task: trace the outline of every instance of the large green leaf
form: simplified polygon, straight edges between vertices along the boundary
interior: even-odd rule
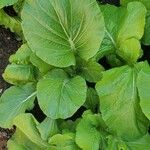
[[[23,112],[25,112],[26,109],[31,109],[33,107],[33,103],[36,95],[35,88],[36,87],[32,84],[28,84],[21,87],[14,86],[9,88],[9,89],[5,91],[3,95],[1,96],[0,103],[0,126],[3,127],[11,127],[13,124],[13,119],[19,114]]]
[[[129,2],[138,1],[144,4],[147,9],[146,23],[145,27],[145,31],[142,41],[144,45],[150,45],[150,1],[148,0],[121,0],[120,2],[122,3],[120,4],[124,6],[127,5]]]
[[[145,63],[140,63],[138,64],[134,67],[124,66],[119,68],[115,68],[107,71],[103,73],[103,77],[102,80],[97,83],[96,88],[100,98],[100,111],[102,112],[102,116],[104,120],[112,132],[117,135],[128,141],[138,138],[145,134],[147,132],[149,123],[147,119],[142,112],[142,111],[139,104],[139,98],[137,88],[137,74],[139,70],[147,65],[146,61]],[[124,123],[127,122],[127,124]]]
[[[38,82],[37,89],[37,95],[40,107],[47,116],[53,118],[53,119],[62,118],[67,118],[73,115],[84,103],[86,99],[86,83],[84,79],[82,77],[78,76],[77,76],[73,78],[69,78],[68,76],[63,70],[59,69],[54,69],[43,79]]]
[[[88,111],[84,113],[83,117],[77,126],[76,133],[76,142],[81,149],[84,150],[94,150],[105,149],[106,143],[105,134],[105,129],[107,129],[107,128],[104,123],[100,115],[101,114],[93,114],[89,111]]]
[[[113,53],[122,58],[120,59],[123,60],[127,63],[135,63],[137,60],[141,55],[140,39],[142,38],[144,32],[146,9],[142,3],[138,2],[132,2],[127,5],[127,7],[117,7],[109,5],[104,6],[100,6],[101,9],[103,13],[106,25],[105,39],[103,41],[99,51],[97,55],[100,58],[105,55],[111,54]]]
[[[28,83],[29,82],[33,82],[35,81],[34,74],[34,70],[33,66],[29,65],[23,65],[15,64],[11,64],[7,66],[3,74],[3,77],[7,82],[15,85]]]
[[[12,5],[18,1],[19,0],[0,0],[0,9],[6,6]]]
[[[26,40],[31,48],[36,54],[36,55],[49,64],[59,67],[65,67],[75,65],[76,61],[74,56],[77,55],[86,60],[87,60],[95,55],[99,48],[104,35],[104,23],[102,15],[98,6],[96,0],[36,0],[34,1],[28,0],[26,1],[22,14],[22,21],[23,19],[22,25]]]
[[[140,103],[142,110],[144,113],[148,118],[150,121],[150,67],[148,68],[143,68],[142,72],[141,70],[140,73],[138,75],[137,83],[139,95],[140,97]]]

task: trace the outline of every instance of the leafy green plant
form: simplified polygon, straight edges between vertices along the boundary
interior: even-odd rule
[[[21,16],[21,30],[25,39],[22,46],[9,59],[10,64],[6,68],[3,77],[7,82],[13,85],[3,93],[0,99],[0,126],[6,128],[11,128],[14,124],[16,127],[16,132],[8,142],[8,149],[13,150],[29,150],[33,149],[40,150],[81,150],[147,150],[150,146],[150,136],[148,132],[150,116],[150,86],[150,67],[147,61],[140,61],[144,53],[141,46],[141,42],[147,45],[148,43],[143,42],[146,37],[148,40],[145,24],[147,20],[147,11],[145,6],[140,2],[121,2],[122,6],[118,7],[110,5],[102,5],[93,0],[25,0],[25,2],[20,0],[18,3],[12,1],[9,3],[4,3],[1,8],[8,4],[12,5],[20,18]],[[41,121],[35,114],[31,113],[33,108],[37,107],[37,103],[44,114],[45,119]],[[111,68],[105,70],[105,64],[100,64],[105,57]]]

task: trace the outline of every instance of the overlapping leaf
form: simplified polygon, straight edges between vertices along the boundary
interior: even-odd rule
[[[142,3],[138,2],[133,2],[128,4],[126,8],[124,7],[117,7],[109,5],[105,6],[100,6],[101,9],[103,13],[106,25],[106,30],[105,37],[98,53],[98,57],[100,58],[105,55],[114,53],[118,56],[122,58],[120,59],[124,61],[127,63],[135,63],[140,56],[141,56],[141,52],[140,39],[142,38],[144,31],[145,21],[146,9]]]
[[[73,115],[84,103],[86,99],[86,85],[85,81],[82,77],[78,76],[77,76],[73,78],[69,78],[68,76],[63,70],[59,69],[54,69],[43,79],[38,82],[37,89],[37,93],[39,104],[44,113],[49,117],[53,118],[54,119],[60,118],[64,119],[69,117]]]
[[[146,62],[144,63],[140,63],[134,67],[124,66],[119,68],[115,68],[108,71],[104,72],[102,80],[98,82],[96,88],[100,98],[100,109],[102,113],[102,116],[104,120],[110,129],[115,134],[122,137],[124,139],[129,141],[140,137],[147,133],[149,122],[145,116],[144,115],[140,107],[139,102],[139,98],[137,88],[137,77],[138,71],[142,68],[147,67],[147,63]],[[127,121],[128,125],[124,123]]]
[[[97,52],[99,48],[104,35],[104,23],[102,15],[95,0],[80,0],[80,6],[78,0],[39,0],[31,1],[27,0],[24,7],[22,15],[23,22],[22,25],[25,37],[30,47],[36,54],[36,55],[49,64],[59,67],[65,67],[77,64],[76,63],[75,56],[77,55],[86,60],[94,56]]]
[[[12,127],[13,123],[13,119],[19,114],[25,112],[25,110],[30,109],[35,105],[33,104],[36,94],[35,90],[35,86],[32,84],[28,84],[21,87],[14,86],[9,88],[9,89],[5,91],[3,95],[1,96],[0,103],[0,110],[4,110],[2,111],[0,111],[0,126],[3,127],[9,128]]]

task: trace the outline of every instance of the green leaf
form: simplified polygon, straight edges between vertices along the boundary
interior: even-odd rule
[[[6,6],[12,5],[18,1],[19,0],[1,0],[0,3],[0,9]]]
[[[123,40],[121,44],[120,42],[120,48],[117,53],[119,56],[123,56],[123,59],[128,61],[129,64],[133,63],[131,62],[135,62],[138,60],[136,59],[142,56],[141,45],[139,41],[140,40],[134,39],[136,38],[131,38],[129,39],[128,39],[124,41]]]
[[[150,1],[148,0],[122,0],[120,1],[121,5],[126,6],[129,2],[138,1],[144,4],[147,9],[146,22],[145,26],[145,30],[144,35],[142,39],[142,43],[145,45],[150,45]]]
[[[76,127],[80,120],[80,118],[76,119],[75,121],[69,120],[62,120],[58,122],[59,126],[59,128],[62,132],[64,134],[71,132],[75,133],[76,131]]]
[[[147,13],[146,20],[145,30],[144,35],[142,39],[142,43],[145,45],[150,45],[150,7]],[[147,2],[150,4],[150,1]],[[146,6],[146,5],[145,4],[145,6]]]
[[[98,53],[99,58],[103,57],[100,55],[106,55],[114,53],[122,59],[127,63],[131,64],[136,62],[137,60],[141,55],[140,39],[142,38],[144,32],[146,9],[142,3],[138,2],[132,2],[127,5],[127,7],[117,7],[109,5],[104,6],[100,6],[101,9],[103,13],[106,25],[105,39],[103,40],[102,44]]]
[[[77,73],[80,75],[86,80],[90,82],[98,82],[102,77],[102,71],[104,71],[104,69],[101,65],[94,61],[90,60],[86,62],[87,61],[81,60],[78,62],[77,69]]]
[[[57,134],[50,138],[49,143],[51,145],[55,147],[54,150],[79,150],[79,149],[74,140],[74,135],[72,135],[72,133],[70,134]]]
[[[28,0],[25,4],[22,14],[22,18],[23,22],[22,25],[26,40],[34,53],[35,52],[37,56],[47,63],[54,66],[59,67],[67,67],[76,64],[75,55],[77,55],[86,60],[94,56],[97,52],[99,48],[104,35],[104,21],[100,10],[95,0],[80,0],[80,6],[78,0],[73,1],[67,0],[40,0],[30,1]]]
[[[30,59],[31,63],[36,67],[37,67],[42,74],[46,73],[53,68],[55,68],[46,63],[38,57],[33,53],[32,52]]]
[[[33,104],[36,94],[35,90],[35,86],[32,84],[28,84],[21,87],[14,86],[9,88],[9,89],[5,91],[1,97],[0,102],[0,126],[3,127],[8,128],[12,126],[13,124],[13,119],[19,114],[23,112],[25,112],[25,110],[30,109],[35,105]]]
[[[125,5],[124,6],[128,4],[130,2],[137,1],[142,3],[147,7],[145,8],[150,9],[150,4],[149,0],[120,0],[121,5]]]
[[[144,67],[146,68],[144,68],[139,72],[137,80],[137,84],[140,100],[140,105],[142,109],[142,110],[148,119],[150,120],[150,92],[149,94],[150,90],[150,67],[148,68]]]
[[[124,139],[128,141],[133,140],[142,136],[147,132],[149,123],[147,119],[142,112],[142,111],[139,104],[139,98],[137,88],[137,74],[139,70],[147,65],[146,61],[145,63],[140,63],[138,64],[134,67],[125,66],[109,70],[103,73],[103,77],[102,80],[97,83],[96,88],[99,95],[100,101],[100,110],[102,114],[102,116],[107,125],[114,134],[116,134]],[[126,121],[128,124],[127,126],[125,123]]]
[[[46,148],[45,149],[48,147],[48,143],[47,143],[43,140],[42,139],[40,136],[38,129],[35,127],[39,124],[33,116],[34,115],[28,114],[22,114],[18,115],[14,120],[14,124],[18,127],[16,128],[19,129],[28,139],[30,141],[37,145],[37,146],[42,148],[42,149]],[[21,142],[20,144],[22,144]],[[24,144],[26,144],[25,142]]]
[[[83,150],[94,150],[105,149],[106,143],[105,134],[105,129],[107,129],[107,128],[104,123],[100,115],[98,114],[93,114],[89,111],[88,111],[84,113],[82,118],[78,125],[77,124],[76,135],[76,142],[79,147]]]
[[[8,65],[6,68],[4,74],[3,72],[3,77],[5,80],[6,81],[9,83],[16,85],[21,84],[25,84],[29,82],[35,82],[34,74],[34,70],[33,66],[29,65],[24,65],[10,64],[12,65]]]
[[[95,112],[97,108],[99,105],[99,97],[96,91],[94,91],[96,90],[92,88],[88,88],[87,92],[87,96],[86,101],[84,105],[87,109],[91,109],[93,113],[94,112]]]
[[[49,137],[50,137],[58,133],[59,131],[57,124],[57,121],[47,117],[46,118],[43,122],[38,125],[37,126],[38,129],[41,135],[41,138],[45,141],[47,141]]]
[[[15,133],[12,137],[12,138],[8,140],[7,145],[8,149],[13,150],[29,150],[33,149],[40,150],[44,150],[45,148],[46,147],[42,148],[42,147],[37,145],[30,140],[29,139],[25,134],[18,129],[16,129]]]
[[[121,141],[123,140],[117,137],[115,137],[111,135],[110,134],[107,138],[108,140],[108,145],[106,149],[107,150],[129,150],[129,149],[126,143],[124,142],[126,141]]]
[[[7,15],[3,9],[0,9],[0,25],[4,25],[6,27],[4,28],[9,28],[11,31],[17,33],[22,39],[23,37],[23,35],[21,25],[21,21],[16,17],[17,18],[13,17],[12,17],[8,15]],[[1,0],[0,2],[1,4]]]
[[[18,0],[18,2],[13,5],[14,10],[18,13],[19,17],[21,14],[21,12],[23,8],[25,0]]]
[[[132,142],[127,142],[128,147],[132,150],[148,150],[150,146],[150,136],[147,132],[147,134],[140,138]]]
[[[32,53],[31,49],[29,48],[27,44],[23,44],[18,50],[16,53],[10,56],[9,61],[10,63],[21,64],[30,64],[30,56]]]
[[[106,138],[108,138],[108,145],[106,150],[113,150],[111,149],[116,150],[146,150],[148,149],[150,145],[149,140],[150,142],[150,136],[147,132],[147,134],[133,141],[131,141],[127,142],[122,140],[121,138],[112,136],[113,135],[110,135]]]
[[[63,70],[59,69],[54,69],[43,79],[38,82],[37,87],[37,95],[40,107],[47,116],[53,119],[61,118],[64,119],[69,117],[73,115],[84,103],[86,99],[86,83],[84,79],[79,76],[73,77],[75,78],[69,78],[68,76]]]

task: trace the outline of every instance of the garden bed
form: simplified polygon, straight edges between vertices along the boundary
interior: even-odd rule
[[[132,136],[132,134],[128,133],[124,134],[124,132],[128,130],[119,127],[119,129],[122,131],[119,131],[120,133],[117,135],[117,138],[111,133],[111,130],[116,131],[118,133],[118,129],[115,126],[111,126],[112,124],[105,118],[105,114],[102,113],[109,110],[105,110],[99,108],[99,98],[102,99],[104,104],[103,98],[106,98],[105,101],[108,101],[111,98],[113,99],[113,96],[115,101],[115,98],[120,102],[121,101],[123,103],[122,99],[119,99],[119,96],[113,95],[113,88],[115,89],[115,86],[110,88],[110,92],[108,96],[111,95],[110,97],[107,98],[107,90],[106,91],[105,84],[108,84],[107,87],[111,86],[102,79],[102,81],[100,81],[101,78],[95,72],[96,76],[91,78],[90,71],[82,74],[80,74],[83,70],[82,66],[76,69],[75,72],[79,71],[79,74],[76,74],[81,76],[86,79],[82,82],[82,78],[79,78],[77,83],[80,84],[81,87],[81,94],[77,87],[73,87],[75,84],[72,84],[72,87],[75,88],[75,92],[73,94],[80,95],[82,98],[81,99],[85,99],[85,104],[79,104],[78,108],[73,113],[71,109],[66,114],[63,114],[63,111],[55,114],[53,112],[49,112],[44,110],[46,105],[43,108],[41,100],[39,101],[36,96],[34,97],[39,92],[41,95],[43,95],[42,98],[45,96],[45,99],[49,98],[51,95],[49,97],[46,97],[47,95],[45,94],[47,92],[47,88],[51,86],[47,86],[47,88],[42,88],[42,90],[45,90],[42,94],[39,92],[42,86],[43,87],[44,82],[39,81],[41,83],[36,87],[39,91],[33,92],[28,98],[31,98],[32,101],[32,97],[34,98],[33,104],[31,104],[31,107],[25,109],[23,116],[17,119],[16,124],[14,124],[22,127],[17,130],[19,131],[25,140],[28,140],[31,145],[28,145],[32,147],[37,146],[38,149],[42,145],[44,150],[44,146],[47,146],[47,143],[45,144],[45,141],[48,142],[48,137],[47,137],[47,141],[45,140],[46,137],[43,136],[48,136],[45,130],[48,121],[51,123],[52,120],[45,121],[47,119],[56,118],[58,122],[56,124],[55,119],[54,122],[54,133],[56,132],[56,139],[52,137],[53,140],[48,143],[49,148],[51,146],[57,146],[56,140],[59,144],[58,145],[63,143],[59,143],[60,138],[61,140],[64,138],[66,140],[69,137],[71,140],[70,141],[74,143],[74,147],[77,147],[75,149],[80,147],[86,150],[86,144],[89,144],[88,148],[93,146],[92,143],[90,143],[90,139],[87,138],[87,141],[85,140],[85,144],[81,142],[82,141],[80,137],[80,131],[82,133],[83,130],[83,135],[85,134],[87,136],[88,134],[93,136],[93,138],[99,133],[101,134],[101,128],[104,129],[105,133],[102,133],[105,138],[105,134],[108,135],[106,139],[110,141],[107,144],[105,143],[106,141],[103,141],[103,139],[100,140],[104,142],[102,145],[106,148],[106,145],[110,148],[111,146],[114,146],[110,144],[111,142],[116,142],[114,145],[117,143],[117,146],[121,148],[119,150],[124,149],[126,146],[134,147],[134,144],[139,142],[143,143],[141,144],[144,148],[147,148],[148,143],[147,142],[149,138],[148,136],[148,127],[149,127],[148,119],[147,118],[147,113],[146,116],[142,113],[141,108],[139,109],[140,111],[136,112],[134,115],[137,115],[139,113],[139,120],[137,119],[144,127],[142,129],[143,131],[140,131],[140,128],[136,127],[136,121],[135,124],[131,124],[131,127],[135,127],[135,135]],[[41,78],[42,73],[45,75],[41,70],[43,69],[42,67],[44,66],[52,67],[47,65],[48,63],[54,63],[54,66],[56,65],[57,67],[61,68],[66,67],[68,64],[66,65],[64,60],[64,66],[62,67],[62,64],[60,64],[54,60],[54,61],[48,60],[49,62],[47,62],[47,57],[44,56],[44,59],[40,55],[36,56],[33,62],[31,61],[31,55],[30,60],[22,55],[19,56],[26,58],[23,60],[24,62],[19,61],[16,59],[19,55],[16,58],[14,56],[13,61],[11,63],[9,59],[12,54],[15,54],[20,47],[27,52],[29,47],[25,49],[21,47],[23,43],[26,47],[25,40],[23,36],[21,41],[19,35],[10,31],[9,28],[7,29],[4,26],[0,26],[0,97],[5,91],[7,89],[13,85],[15,85],[17,88],[21,85],[24,85],[24,81],[18,86],[18,81],[12,82],[11,79],[6,78],[10,84],[5,81],[2,76],[8,64],[10,64],[10,66],[15,64],[17,66],[22,65],[22,67],[32,65],[31,73],[33,71],[34,76],[36,79],[33,79],[29,77],[29,90],[31,88],[31,90],[35,88],[35,85],[31,86],[30,82],[37,84],[37,81],[39,78]],[[124,58],[125,55],[124,53],[118,53],[114,55],[110,53],[110,57],[108,55],[103,55],[99,58],[96,64],[92,63],[92,66],[94,64],[94,67],[97,68],[97,65],[99,68],[98,70],[100,73],[105,70],[106,73],[106,78],[108,80],[110,79],[110,82],[115,81],[118,87],[119,87],[118,81],[115,81],[117,77],[119,81],[122,82],[123,78],[121,79],[121,74],[119,74],[121,72],[125,76],[128,82],[128,79],[125,72],[129,73],[130,78],[130,72],[133,69],[132,67],[134,66],[136,71],[135,76],[141,73],[139,70],[141,69],[141,66],[146,67],[150,63],[150,46],[147,46],[142,43],[142,36],[139,39],[136,39],[137,41],[140,42],[143,51],[143,54],[141,58],[140,55],[136,58],[136,60],[132,60],[130,56]],[[10,146],[14,146],[16,144],[16,148],[19,144],[16,142],[17,137],[19,135],[17,131],[17,134],[15,132],[16,131],[16,127],[12,127],[12,129],[5,129],[0,127],[0,150],[6,150],[7,149],[7,142],[12,136],[15,133],[16,134],[11,141]],[[32,139],[32,135],[31,138],[27,139],[28,133],[26,138],[24,133],[26,130],[25,129],[22,130],[23,127],[18,122],[22,119],[22,117],[25,117],[26,121],[30,120],[30,123],[36,125],[36,127],[35,126],[30,128],[31,126],[28,126],[32,132],[33,127],[35,129],[35,127],[38,133],[36,133],[37,136],[40,133],[41,135],[38,140],[41,138],[41,145],[38,145],[38,142],[34,138]],[[50,83],[57,80],[55,80],[55,76],[57,77],[58,74],[58,81],[63,79],[59,79],[59,76],[60,73],[62,76],[65,76],[66,79],[64,79],[66,81],[68,82],[69,77],[74,78],[74,72],[72,74],[71,69],[75,69],[73,67],[65,70],[70,75],[66,77],[64,74],[65,73],[56,68],[56,72],[54,71],[54,74],[52,73],[52,77],[54,80],[50,81],[47,80],[45,83],[45,86],[48,81]],[[119,0],[101,0],[102,6],[105,5],[106,3],[116,5],[117,7],[121,5],[119,4]],[[9,16],[16,16],[17,14],[11,6],[5,7],[4,10]],[[102,120],[99,120],[101,118],[101,114],[104,115],[104,118],[106,119],[107,125],[110,126],[111,130],[108,129]],[[29,28],[25,24],[24,27],[27,30],[25,35],[27,37],[27,42],[29,40],[30,45],[32,47],[33,45],[30,43],[30,39],[27,33]],[[142,80],[139,80],[139,83],[137,83],[139,87],[134,88],[139,90],[137,93],[141,90],[141,93],[143,93],[140,86],[143,83],[141,82]],[[114,75],[115,76],[115,73],[113,73],[113,69],[118,71],[118,76],[111,80],[111,77]],[[116,110],[115,106],[114,108],[111,107],[109,109],[112,109],[112,119],[116,114],[114,113]],[[75,129],[77,133],[76,140],[74,139],[74,135],[69,135],[70,133],[75,132]],[[85,67],[84,65],[86,64],[85,61],[81,59],[79,62],[81,62],[78,64],[80,66],[80,63]],[[132,140],[130,141],[127,140],[129,136],[132,139],[133,138],[136,141],[132,143]],[[85,88],[89,88],[87,90],[91,95],[87,95],[82,93],[86,93]],[[70,41],[72,50],[74,50],[74,45]],[[112,75],[109,75],[109,70],[112,70]],[[130,100],[130,97],[126,94],[127,100]],[[28,120],[24,114],[31,114],[28,116]],[[26,147],[26,143],[21,143],[23,146]],[[116,138],[117,142],[115,140],[113,141],[113,136]],[[99,143],[96,146],[98,150],[99,145],[101,144]],[[67,98],[72,94],[70,90],[70,95],[68,97],[64,94]],[[140,99],[139,96],[136,95],[137,99]],[[120,124],[124,122],[120,119]],[[110,9],[115,10],[113,7],[110,7]],[[23,17],[26,19],[25,12]],[[41,128],[37,125],[42,124]],[[59,126],[59,120],[62,124]],[[59,126],[60,130],[58,131],[57,127]],[[88,127],[83,129],[82,127],[85,126]],[[91,127],[94,132],[91,133]],[[96,138],[94,139],[96,141],[94,144],[96,144],[97,140]],[[143,13],[144,14],[144,9],[142,5]],[[129,38],[130,41],[134,36]],[[125,114],[120,111],[121,115]],[[86,76],[87,73],[89,73],[90,75]],[[66,134],[69,129],[69,134]],[[99,29],[103,27],[98,26]],[[58,137],[61,135],[65,137]],[[124,86],[126,83],[125,81],[123,85]],[[97,101],[92,100],[95,98]],[[134,110],[137,106],[133,107]],[[76,127],[77,123],[80,124]],[[139,7],[139,4],[137,4],[137,7]],[[149,79],[147,79],[147,82],[149,82]],[[78,96],[76,99],[80,99]],[[128,118],[124,118],[129,121]],[[44,121],[45,125],[42,124]],[[144,134],[147,133],[146,137]],[[58,112],[60,108],[57,109]],[[44,12],[45,17],[46,13]],[[65,98],[62,96],[62,99]],[[137,17],[141,18],[137,15]],[[124,39],[128,41],[128,39]],[[105,43],[101,43],[105,45]],[[132,46],[132,44],[128,46]],[[28,92],[25,88],[26,92]],[[52,91],[54,90],[48,89]],[[131,94],[131,98],[133,98]],[[135,111],[137,111],[137,107]],[[62,120],[60,118],[64,118]],[[144,119],[142,121],[140,119]],[[27,122],[27,126],[29,122]],[[116,123],[118,127],[117,121]],[[22,34],[19,33],[21,36]],[[105,25],[108,26],[108,24]],[[133,40],[133,43],[135,39]],[[55,44],[57,44],[58,41]],[[79,58],[77,58],[77,61]],[[43,61],[46,60],[46,62]],[[41,65],[40,67],[38,65]],[[120,69],[120,72],[118,71]],[[120,76],[120,79],[118,78]],[[146,81],[144,80],[146,84]],[[55,83],[53,83],[53,86]],[[130,87],[132,91],[132,88]],[[120,91],[118,91],[118,94]],[[71,98],[74,100],[74,98]],[[130,101],[127,102],[130,103]],[[53,109],[52,107],[50,109]],[[86,129],[87,131],[84,131]],[[139,138],[139,141],[137,140]],[[148,62],[147,64],[146,61]],[[122,95],[121,96],[124,98]],[[110,147],[109,144],[111,145]]]

